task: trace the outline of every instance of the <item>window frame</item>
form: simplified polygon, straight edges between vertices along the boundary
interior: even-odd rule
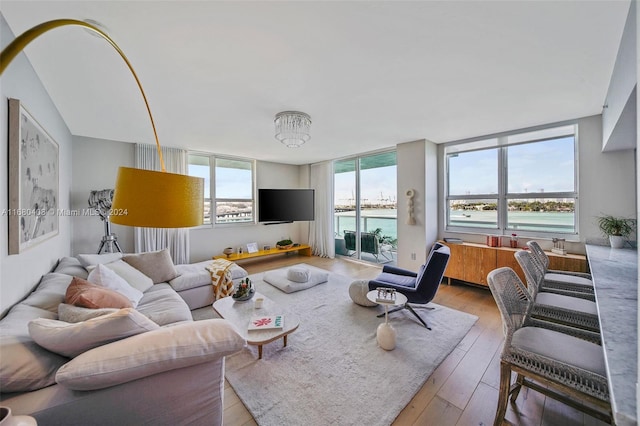
[[[571,121],[557,124],[509,132],[466,140],[445,145],[443,152],[444,186],[443,197],[444,231],[473,234],[496,233],[503,235],[514,233],[522,236],[550,238],[555,236],[566,237],[573,239],[579,236],[579,130],[577,121]],[[508,192],[509,171],[508,166],[508,148],[520,145],[538,143],[562,138],[568,136],[573,136],[573,182],[574,190],[563,192],[528,192],[522,193]],[[557,231],[525,230],[508,226],[508,201],[518,199],[574,199],[574,229],[570,232]],[[450,175],[449,156],[455,153],[459,154],[488,149],[495,149],[497,157],[497,178],[498,194],[450,195]],[[497,200],[497,221],[495,227],[478,227],[451,225],[450,208],[450,203],[456,200]],[[533,136],[527,139],[527,134]]]
[[[256,197],[256,160],[240,157],[214,154],[210,153],[194,151],[189,151],[188,155],[207,157],[209,164],[209,179],[210,207],[211,217],[209,223],[205,223],[198,228],[211,228],[254,225],[257,224]],[[231,222],[218,222],[217,217],[216,210],[218,202],[246,202],[250,200],[243,198],[218,198],[216,192],[216,159],[245,162],[250,165],[251,177],[251,200],[252,216],[251,220]]]

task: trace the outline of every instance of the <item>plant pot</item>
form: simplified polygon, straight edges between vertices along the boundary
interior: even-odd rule
[[[609,236],[610,244],[611,248],[618,249],[623,248],[625,243],[626,242],[624,236],[619,236],[611,235]]]

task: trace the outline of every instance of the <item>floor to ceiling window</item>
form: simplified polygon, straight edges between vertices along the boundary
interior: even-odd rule
[[[336,253],[378,263],[395,262],[397,239],[397,164],[395,151],[384,152],[334,161],[334,217],[336,237]]]

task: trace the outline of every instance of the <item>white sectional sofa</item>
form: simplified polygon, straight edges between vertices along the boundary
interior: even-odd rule
[[[65,357],[43,348],[34,341],[29,332],[29,322],[38,318],[57,320],[59,305],[64,302],[66,290],[74,276],[87,279],[88,272],[76,258],[62,258],[53,271],[44,275],[35,290],[19,303],[12,307],[0,323],[0,405],[11,407],[13,414],[29,414],[41,425],[222,425],[224,381],[224,357],[240,350],[246,343],[227,321],[220,319],[193,322],[190,309],[210,304],[213,295],[209,274],[203,271],[206,263],[176,266],[179,276],[166,283],[157,283],[145,290],[135,311],[154,322],[154,329],[90,349],[73,358]],[[240,277],[247,274],[242,268],[234,268],[235,276]]]

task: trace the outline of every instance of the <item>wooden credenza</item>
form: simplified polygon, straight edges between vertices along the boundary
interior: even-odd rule
[[[445,277],[485,286],[489,285],[486,279],[489,272],[500,267],[511,267],[526,285],[526,280],[523,272],[513,254],[520,249],[505,247],[490,247],[483,244],[470,243],[452,244],[440,241],[450,248],[451,256],[445,273]],[[560,255],[550,252],[545,252],[550,259],[549,269],[553,269],[580,272],[587,272],[587,263],[586,256],[577,254]]]

